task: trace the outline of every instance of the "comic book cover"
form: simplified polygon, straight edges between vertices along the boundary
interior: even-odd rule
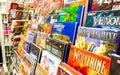
[[[80,48],[83,49],[88,50],[86,51],[94,52],[94,53],[102,55],[106,55],[107,52],[111,50],[114,50],[115,46],[115,43],[114,45],[116,37],[118,32],[117,32],[113,30],[109,30],[98,28],[91,28],[79,27],[76,41],[75,45]]]
[[[41,47],[45,49],[46,43],[46,38],[50,35],[44,32],[38,32],[37,35],[36,44],[40,47]]]
[[[68,42],[65,42],[61,40],[50,37],[47,37],[47,42],[49,42],[47,48],[51,47],[50,49],[46,49],[49,51],[60,58],[63,62],[66,62],[68,58],[69,50],[69,46]],[[50,47],[48,47],[48,46],[49,46]]]
[[[33,43],[30,43],[30,55],[31,55],[38,61],[36,62],[40,62],[41,58],[41,56],[43,49],[44,48],[40,47]]]
[[[61,61],[59,58],[48,51],[46,51],[44,50],[42,54],[41,60],[40,64],[44,70],[49,74],[47,75],[56,75],[58,67],[58,66]]]
[[[82,22],[82,20],[84,8],[83,6],[69,6],[71,7],[66,7],[61,9],[61,11],[58,16],[58,21],[61,22],[78,22],[80,26]]]
[[[22,61],[20,64],[19,70],[21,75],[30,75],[30,71],[25,65]]]
[[[36,71],[35,70],[35,75],[48,75],[46,71],[39,65],[41,64],[37,64]]]
[[[120,11],[119,13],[120,10],[109,10],[107,11],[101,11],[89,12],[87,16],[86,22],[84,26],[87,27],[101,28],[108,29],[112,29],[119,30],[120,28],[119,19],[120,21],[119,15],[120,17]]]
[[[61,62],[59,66],[57,71],[57,75],[82,75],[82,74],[71,67],[65,63],[63,63]]]
[[[28,43],[33,42],[31,43],[36,43],[36,32],[32,31],[33,30],[28,30],[26,38],[26,40]]]
[[[56,33],[68,36],[73,44],[75,43],[76,35],[78,27],[78,23],[74,22],[56,22],[53,27],[53,31],[52,31],[54,35]]]
[[[80,6],[78,5],[86,6],[86,4],[87,0],[64,0],[64,7],[75,6]]]
[[[84,75],[109,75],[110,66],[111,62],[110,58],[105,57],[100,55],[95,54],[86,50],[78,48],[79,47],[71,46],[70,52],[67,64],[69,65]]]
[[[120,5],[119,7],[120,1],[118,0],[88,0],[93,2],[91,4],[90,3],[91,7],[90,11],[94,11],[105,10],[119,10],[120,8],[119,9]]]

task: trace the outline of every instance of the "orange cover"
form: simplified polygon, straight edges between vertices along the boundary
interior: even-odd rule
[[[74,46],[71,46],[70,53],[69,52],[68,63],[67,61],[68,65],[69,65],[75,69],[80,72],[84,75],[109,75],[110,66],[111,60],[111,59],[104,56],[102,56],[95,54],[91,52],[89,52],[85,50],[78,48]]]

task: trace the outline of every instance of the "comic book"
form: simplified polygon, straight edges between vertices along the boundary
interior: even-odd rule
[[[78,48],[84,49],[88,51],[93,52],[97,54],[104,55],[106,55],[107,52],[111,50],[114,50],[115,48],[115,43],[114,45],[116,37],[118,32],[114,30],[109,30],[98,28],[93,28],[83,27],[79,27],[76,41],[75,46],[80,47]]]
[[[77,48],[79,47],[72,46],[71,47],[68,60],[67,64],[74,68],[74,69],[78,71],[84,75],[109,75],[110,66],[111,62],[110,58],[104,56],[98,55],[96,54],[83,49]]]
[[[58,21],[61,22],[78,22],[80,26],[82,22],[83,13],[84,11],[84,7],[82,6],[72,6],[70,7],[66,7],[61,9],[61,11],[58,16]]]
[[[40,64],[44,70],[49,74],[47,75],[56,75],[57,73],[58,66],[61,61],[59,58],[48,51],[46,51],[44,50],[42,54],[41,60]]]
[[[82,75],[82,74],[74,69],[68,65],[69,64],[63,63],[61,62],[59,66],[57,71],[57,75]]]
[[[90,11],[94,11],[107,10],[119,10],[120,8],[119,7],[120,1],[118,0],[88,0],[92,2],[91,4],[90,2],[91,7]]]
[[[37,64],[36,71],[35,70],[35,75],[48,75],[46,71],[39,65],[41,64]]]
[[[74,22],[56,22],[53,27],[53,32],[52,30],[53,34],[53,35],[57,33],[60,34],[65,35],[69,37],[71,42],[74,44],[75,43],[76,35],[78,27],[78,23]]]
[[[119,15],[120,17],[120,11],[119,13],[120,10],[108,10],[106,11],[99,11],[89,12],[87,16],[85,25],[83,26],[88,27],[101,28],[108,29],[112,29],[119,30],[120,28],[119,19],[120,21]]]
[[[57,56],[62,60],[60,61],[67,62],[69,51],[69,46],[68,42],[67,42],[57,39],[51,37],[47,37],[47,43],[46,50],[50,51],[52,53]]]
[[[87,0],[64,0],[64,7],[75,6],[80,6],[78,5],[86,6],[86,4]]]

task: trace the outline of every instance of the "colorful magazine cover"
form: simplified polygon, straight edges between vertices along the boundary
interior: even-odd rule
[[[87,0],[64,0],[64,7],[75,6],[80,6],[78,5],[86,6],[86,4]]]
[[[70,7],[66,7],[61,9],[61,11],[58,16],[58,21],[61,22],[78,22],[80,26],[82,22],[82,20],[84,8],[83,6],[72,6]]]
[[[35,43],[36,41],[36,32],[32,31],[33,30],[28,30],[26,38],[26,41],[29,43]]]
[[[114,45],[116,37],[118,32],[117,32],[113,30],[109,30],[98,28],[93,28],[79,27],[76,41],[75,46],[80,47],[78,48],[84,49],[88,51],[93,52],[97,54],[104,55],[106,55],[107,52],[111,50],[114,50],[115,48],[115,43]]]
[[[105,10],[119,10],[120,8],[119,7],[120,1],[118,0],[88,0],[92,2],[88,3],[92,6],[91,7],[90,11],[94,11]]]
[[[71,46],[70,52],[67,64],[69,65],[84,75],[109,75],[110,66],[111,62],[110,58],[105,57],[100,55],[95,54],[91,52],[89,52],[83,49],[77,48],[79,47]]]
[[[40,62],[41,58],[41,56],[43,48],[36,45],[37,44],[31,43],[30,44],[30,54],[38,61],[36,62]]]
[[[53,27],[53,32],[52,30],[53,34],[53,35],[57,33],[60,34],[68,36],[73,44],[75,43],[76,35],[78,27],[78,23],[74,22],[56,22]]]
[[[30,75],[30,70],[28,70],[28,69],[22,61],[20,64],[19,71],[21,75]]]
[[[109,10],[107,11],[101,11],[89,12],[87,16],[86,22],[84,26],[87,27],[101,28],[108,29],[112,29],[119,30],[120,28],[119,19],[120,21],[119,15],[120,17],[120,10]]]
[[[37,64],[36,71],[35,70],[35,75],[48,75],[46,71],[39,65],[41,64]]]
[[[59,66],[57,71],[57,75],[82,75],[82,74],[71,67],[65,63],[63,63],[61,62]]]
[[[56,75],[57,73],[58,66],[61,61],[59,58],[48,51],[43,51],[40,64],[44,70],[49,74],[47,75]]]
[[[44,32],[38,32],[37,35],[36,44],[40,47],[41,47],[45,49],[46,43],[46,38],[50,35]]]

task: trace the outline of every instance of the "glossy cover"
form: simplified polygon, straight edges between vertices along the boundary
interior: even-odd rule
[[[50,37],[47,37],[47,43],[46,50],[50,51],[52,53],[57,56],[62,60],[60,61],[67,62],[69,51],[69,46],[68,42],[65,42],[61,40]],[[48,48],[49,48],[49,49],[48,50]]]
[[[84,7],[82,6],[72,6],[70,7],[66,7],[61,9],[61,11],[58,16],[58,21],[61,22],[78,22],[81,26],[83,14]]]
[[[41,64],[37,64],[36,71],[35,70],[35,75],[48,75],[46,71],[39,65]]]
[[[56,22],[53,27],[53,34],[56,33],[64,35],[69,36],[70,39],[73,44],[75,43],[76,35],[78,27],[78,23],[74,22]]]
[[[26,38],[26,41],[29,43],[35,43],[36,41],[36,32],[32,31],[33,30],[28,30]]]
[[[119,7],[120,1],[118,0],[90,0],[88,1],[92,1],[91,6],[91,11],[95,11],[104,10],[119,10],[120,8]]]
[[[57,57],[51,53],[47,51],[43,51],[40,64],[44,70],[47,70],[45,71],[49,74],[47,75],[56,75],[59,63],[62,61]]]
[[[105,57],[100,55],[95,54],[91,52],[89,52],[83,49],[78,48],[74,46],[71,46],[71,48],[67,64],[69,65],[84,75],[109,75],[110,66],[111,62],[110,58]]]
[[[82,75],[82,74],[71,67],[65,63],[63,63],[61,62],[58,68],[57,75]]]
[[[113,30],[109,30],[98,28],[91,28],[83,27],[79,27],[76,41],[75,46],[79,47],[79,48],[87,50],[91,52],[93,52],[97,54],[103,55],[107,55],[105,54],[110,50],[114,50],[115,46],[115,43],[114,45],[116,37],[118,32]]]
[[[87,16],[86,22],[84,26],[87,27],[103,28],[108,29],[112,29],[119,30],[120,28],[120,22],[119,24],[120,16],[120,10],[111,10],[107,11],[101,11],[89,12]]]
[[[80,6],[78,5],[86,6],[86,1],[88,0],[64,0],[64,7],[75,6]]]
[[[38,32],[37,35],[36,44],[40,47],[44,48],[45,50],[46,43],[46,39],[49,35],[50,37],[50,35],[44,32]]]

